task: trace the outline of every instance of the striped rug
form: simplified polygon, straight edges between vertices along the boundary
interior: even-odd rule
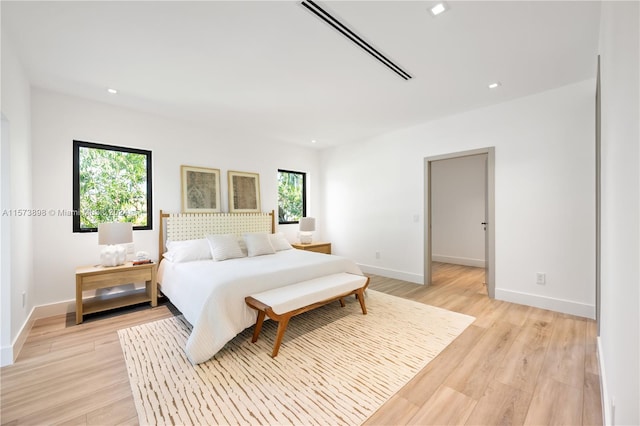
[[[362,315],[359,304],[351,297],[344,309],[336,302],[293,318],[290,322],[278,356],[274,359],[270,357],[277,324],[266,320],[258,342],[251,344],[252,326],[230,342],[208,362],[194,366],[186,359],[183,349],[192,327],[180,316],[119,330],[119,335],[124,354],[140,424],[222,425],[253,424],[285,425],[290,424],[356,425],[362,423],[461,333],[475,318],[370,290],[366,298],[368,314]]]

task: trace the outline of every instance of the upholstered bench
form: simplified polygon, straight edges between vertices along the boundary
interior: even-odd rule
[[[370,282],[368,277],[347,273],[337,273],[270,290],[249,296],[244,299],[247,305],[258,311],[252,342],[257,342],[266,314],[272,320],[278,321],[277,333],[271,357],[276,357],[290,318],[337,300],[345,307],[344,298],[354,294],[360,303],[363,315],[367,313],[364,298],[364,292]]]

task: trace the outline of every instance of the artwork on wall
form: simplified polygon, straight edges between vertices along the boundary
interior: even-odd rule
[[[220,170],[216,169],[187,166],[182,165],[181,168],[181,204],[183,213],[213,213],[221,211],[220,194]]]
[[[229,212],[261,212],[260,197],[259,174],[255,173],[232,171],[228,171],[229,203]]]

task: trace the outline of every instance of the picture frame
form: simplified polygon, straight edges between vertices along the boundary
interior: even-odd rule
[[[259,174],[255,173],[235,171],[228,170],[228,186],[229,212],[234,213],[260,212],[261,210]]]
[[[214,213],[221,212],[220,179],[220,170],[218,169],[181,165],[181,209],[183,213]]]

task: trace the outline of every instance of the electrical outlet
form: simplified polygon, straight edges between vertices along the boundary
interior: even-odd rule
[[[22,307],[24,308],[26,305],[26,292],[23,292],[22,295]]]
[[[134,254],[135,247],[133,243],[128,243],[126,247],[126,253],[129,254]]]
[[[539,285],[545,285],[546,283],[546,274],[544,273],[539,272],[537,273],[536,274],[536,283]]]
[[[376,259],[380,259],[381,257],[380,252],[378,251],[375,252],[375,257]]]

